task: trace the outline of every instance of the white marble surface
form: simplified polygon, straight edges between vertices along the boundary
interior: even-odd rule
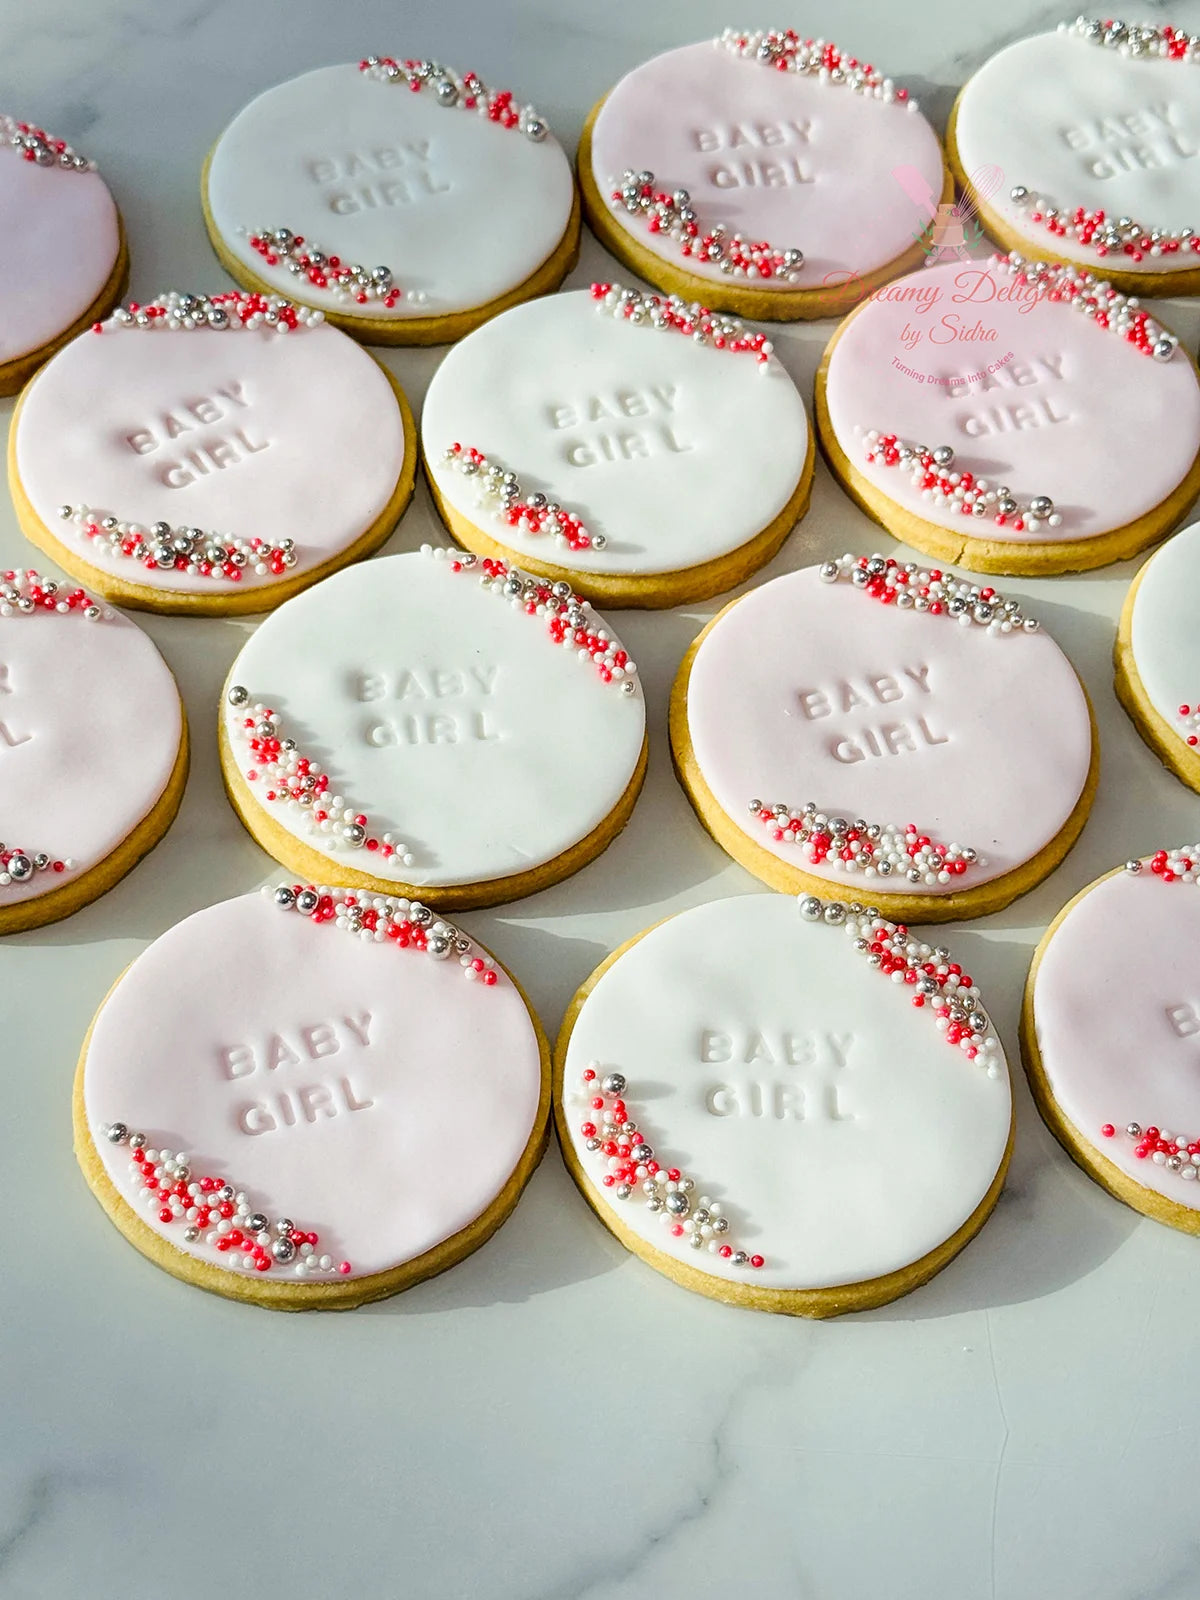
[[[475,1257],[442,1278],[359,1314],[279,1317],[214,1300],[164,1277],[123,1243],[89,1197],[71,1158],[68,1089],[87,1019],[124,963],[191,909],[266,880],[271,865],[242,832],[221,795],[211,732],[215,692],[247,625],[152,618],[147,624],[179,676],[198,737],[193,777],[179,821],[160,849],[108,898],[68,922],[0,947],[0,1073],[6,1110],[0,1169],[5,1234],[0,1312],[0,1591],[7,1600],[124,1600],[130,1594],[306,1600],[356,1593],[434,1600],[682,1600],[689,1596],[1006,1600],[1086,1594],[1094,1600],[1184,1600],[1200,1590],[1195,1486],[1197,1243],[1136,1217],[1090,1184],[1051,1141],[1019,1080],[1017,1151],[1006,1195],[980,1238],[932,1285],[886,1310],[819,1326],[736,1311],[689,1296],[626,1255],[588,1213],[551,1151],[510,1223]],[[439,56],[525,90],[570,142],[588,106],[618,74],[652,52],[736,21],[712,0],[595,9],[575,0],[419,0],[388,12],[366,0],[65,0],[50,9],[0,0],[0,104],[39,119],[99,158],[130,223],[135,293],[224,284],[203,233],[195,185],[202,155],[228,116],[259,88],[307,67],[376,50]],[[679,656],[708,613],[625,614],[621,627],[644,667],[653,721],[652,776],[628,830],[600,862],[550,893],[465,920],[521,974],[552,1031],[573,988],[607,950],[666,912],[756,886],[702,834],[672,779],[664,735],[666,692]],[[1018,991],[1035,938],[1070,893],[1129,853],[1196,837],[1200,805],[1149,756],[1112,699],[1109,665],[1113,626],[1131,566],[1078,579],[1013,584],[1068,648],[1094,696],[1105,754],[1100,796],[1080,845],[1047,883],[1012,909],[954,936],[980,977],[1013,1058]],[[907,8],[850,0],[838,8],[836,36],[910,84],[940,119],[964,74],[997,44],[1058,20],[1059,8],[1018,2],[989,18],[948,0]],[[769,572],[887,540],[851,507],[819,466],[812,513]],[[816,325],[778,341],[806,394],[828,327]],[[440,356],[432,351],[387,357],[417,402]],[[410,549],[435,530],[424,488],[388,549]],[[28,559],[6,502],[0,509],[0,565]],[[613,269],[590,240],[573,284]],[[1200,307],[1170,307],[1194,346]],[[1192,0],[1164,15],[1200,27]],[[788,19],[817,29],[814,10]]]

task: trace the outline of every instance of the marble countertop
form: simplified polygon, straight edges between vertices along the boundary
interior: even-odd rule
[[[760,1600],[1011,1600],[1088,1594],[1094,1600],[1182,1600],[1199,1586],[1194,1363],[1200,1314],[1197,1243],[1123,1209],[1074,1168],[1039,1121],[1019,1072],[1017,1149],[1006,1192],[980,1238],[931,1285],[886,1309],[821,1325],[739,1311],[689,1295],[626,1254],[583,1206],[552,1147],[511,1221],[481,1251],[447,1275],[357,1314],[280,1317],[217,1300],[166,1278],[122,1242],[86,1191],[70,1153],[69,1084],[86,1023],[118,971],[157,934],[199,906],[265,882],[273,872],[223,800],[210,724],[217,690],[248,623],[145,618],[177,675],[199,738],[180,820],[154,855],[104,900],[61,925],[6,940],[0,950],[0,1081],[8,1110],[0,1166],[7,1229],[0,1306],[0,1592],[9,1600],[124,1600],[133,1593],[316,1600],[350,1593],[420,1600],[661,1600],[752,1593]],[[37,118],[100,159],[130,225],[134,294],[226,285],[207,245],[196,190],[202,156],[227,119],[259,89],[308,67],[377,50],[434,55],[522,89],[572,144],[588,107],[622,72],[656,51],[737,21],[711,0],[597,8],[558,0],[414,0],[391,19],[369,0],[67,0],[47,9],[0,0],[0,104]],[[548,893],[463,920],[521,976],[552,1033],[573,990],[608,950],[666,913],[757,886],[701,832],[672,776],[665,735],[666,692],[681,653],[714,607],[621,615],[621,630],[643,668],[652,719],[651,776],[629,828],[598,863]],[[1009,910],[952,935],[978,975],[1014,1063],[1019,993],[1032,945],[1063,901],[1115,861],[1196,835],[1197,800],[1158,766],[1115,703],[1109,670],[1114,623],[1132,565],[1076,579],[1004,583],[1048,624],[1086,678],[1104,745],[1100,796],[1081,842],[1050,880]],[[939,123],[963,77],[995,48],[1066,13],[1022,0],[994,15],[943,0],[908,9],[844,0],[833,31],[911,87]],[[764,576],[887,539],[852,507],[819,464],[811,513]],[[829,329],[822,323],[780,333],[776,344],[807,395]],[[384,357],[417,404],[441,353],[404,350]],[[387,549],[410,549],[439,532],[424,486]],[[30,557],[3,496],[0,566]],[[572,285],[615,270],[588,238]],[[1199,302],[1165,312],[1195,348]],[[1183,0],[1169,20],[1200,28],[1200,2]],[[786,19],[817,30],[813,9]]]

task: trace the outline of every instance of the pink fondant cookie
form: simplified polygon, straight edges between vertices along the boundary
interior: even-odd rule
[[[95,1017],[79,1061],[74,1108],[76,1153],[87,1181],[112,1221],[145,1256],[175,1276],[218,1294],[284,1310],[350,1306],[393,1293],[458,1262],[487,1239],[511,1211],[545,1147],[549,1094],[548,1056],[539,1026],[516,983],[470,938],[416,903],[294,885],[226,901],[194,914],[155,941],[120,978]]]
[[[570,1005],[555,1052],[555,1118],[567,1166],[599,1219],[634,1253],[680,1284],[710,1297],[766,1310],[821,1317],[879,1305],[910,1291],[942,1268],[981,1228],[1000,1193],[1011,1144],[1012,1106],[1006,1061],[972,978],[949,954],[860,906],[762,894],[717,901],[672,917],[621,947],[589,978]]]
[[[539,113],[508,90],[487,87],[474,72],[461,75],[437,62],[373,56],[361,61],[316,69],[266,91],[245,107],[219,137],[204,167],[201,194],[210,238],[221,262],[243,286],[301,299],[368,343],[439,344],[457,338],[498,310],[556,287],[578,254],[579,213],[568,159]]]
[[[807,505],[814,465],[808,418],[798,390],[764,335],[733,319],[633,289],[599,282],[586,291],[544,297],[493,319],[450,352],[433,378],[423,407],[422,432],[426,471],[449,531],[478,554],[499,556],[545,576],[568,581],[600,604],[667,606],[732,589],[773,555]]]
[[[207,296],[173,293],[119,311],[63,348],[22,395],[9,437],[9,481],[22,531],[80,581],[120,604],[182,614],[262,612],[386,540],[411,496],[416,468],[415,426],[402,391],[388,372],[318,313],[274,297],[234,292]]]
[[[766,33],[728,30],[718,39],[671,50],[627,74],[590,114],[579,148],[579,178],[588,220],[604,244],[629,268],[661,289],[755,318],[783,320],[841,314],[855,294],[919,264],[927,250],[929,230],[952,189],[936,134],[908,94],[875,68],[828,42],[803,38],[791,30]]]
[[[273,613],[249,639],[230,670],[221,718],[222,766],[231,801],[249,830],[270,854],[298,875],[377,892],[416,894],[445,910],[496,903],[544,888],[583,867],[607,846],[627,821],[642,783],[646,759],[645,706],[635,663],[602,619],[565,584],[553,585],[486,558],[428,547],[349,569]]]
[[[1173,536],[1151,556],[1133,581],[1122,609],[1114,651],[1115,685],[1117,694],[1146,743],[1175,775],[1192,788],[1200,791],[1200,643],[1195,622],[1195,573],[1200,554],[1200,524],[1193,524]]]
[[[174,680],[151,640],[134,624],[69,583],[26,571],[0,571],[0,934],[31,929],[69,915],[110,889],[160,840],[178,810],[187,774],[187,737],[183,710]]]
[[[989,231],[1003,246],[1046,259],[1070,261],[1102,274],[1121,289],[1140,294],[1193,294],[1200,286],[1200,172],[1194,159],[1200,142],[1200,39],[1170,24],[1140,25],[1081,17],[1053,31],[1016,41],[986,62],[961,90],[950,120],[946,141],[957,175],[979,207]]]
[[[946,262],[887,286],[865,300],[834,334],[819,367],[816,389],[817,428],[832,469],[853,498],[898,538],[930,555],[987,573],[1036,575],[1089,569],[1131,556],[1162,536],[1181,518],[1200,488],[1200,386],[1195,365],[1173,335],[1133,299],[1075,268],[1031,263],[1014,256]]]
[[[1087,695],[1064,653],[1013,600],[954,576],[886,558],[847,556],[774,579],[729,605],[705,628],[684,659],[671,696],[670,731],[677,772],[703,824],[732,857],[774,888],[821,895],[854,893],[902,921],[939,921],[996,911],[1043,879],[1071,848],[1087,817],[1098,777],[1098,754]],[[1004,770],[1021,773],[1019,785],[1000,782]]]
[[[14,393],[56,348],[114,306],[128,274],[128,258],[120,216],[110,191],[90,160],[56,137],[30,123],[0,113],[0,212],[5,236],[0,254],[0,395]]]
[[[1043,1118],[1074,1160],[1094,1179],[1135,1210],[1188,1233],[1200,1234],[1200,1073],[1197,1068],[1200,1009],[1195,953],[1200,943],[1200,848],[1198,844],[1136,860],[1085,888],[1059,914],[1037,948],[1027,983],[1022,1020],[1022,1048],[1031,1086]]]

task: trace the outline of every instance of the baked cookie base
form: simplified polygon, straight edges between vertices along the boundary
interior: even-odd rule
[[[703,827],[733,860],[771,888],[792,895],[813,895],[823,900],[861,901],[879,909],[884,918],[901,923],[928,924],[975,918],[999,911],[1035,887],[1057,867],[1077,841],[1090,812],[1098,786],[1100,761],[1099,737],[1092,704],[1081,681],[1091,724],[1091,759],[1082,792],[1062,829],[1036,856],[991,881],[945,894],[890,893],[878,887],[877,880],[826,879],[784,861],[753,839],[722,807],[704,778],[694,752],[687,718],[687,697],[692,665],[707,635],[738,601],[732,601],[707,624],[686,652],[673,685],[669,705],[669,736],[675,772]]]
[[[1138,674],[1131,640],[1132,618],[1135,599],[1145,571],[1144,567],[1135,577],[1123,605],[1114,646],[1114,686],[1117,697],[1145,743],[1167,769],[1191,789],[1200,792],[1200,749],[1189,746],[1184,738],[1162,715],[1152,703]]]
[[[987,234],[1005,251],[1014,251],[1026,258],[1054,264],[1065,263],[1078,267],[1109,283],[1121,292],[1141,296],[1186,296],[1200,293],[1200,265],[1174,270],[1136,272],[1123,270],[1109,257],[1101,258],[1086,250],[1074,255],[1070,241],[1056,239],[1047,230],[1042,234],[1045,244],[1020,232],[975,193],[957,148],[956,122],[965,89],[960,91],[951,110],[946,129],[945,147],[948,164],[961,191],[969,196]],[[1068,199],[1069,209],[1075,204]]]
[[[845,315],[848,303],[854,303],[885,283],[920,266],[926,257],[925,234],[889,263],[840,283],[819,288],[752,288],[739,281],[716,281],[693,273],[660,257],[643,244],[624,224],[598,186],[592,165],[592,136],[594,124],[608,96],[604,96],[589,112],[580,138],[577,157],[577,180],[588,225],[606,249],[631,271],[660,290],[715,309],[760,321],[793,321]],[[954,200],[954,181],[943,157],[942,204]]]
[[[414,491],[417,461],[416,425],[407,400],[396,377],[380,363],[401,412],[405,443],[400,476],[383,512],[358,539],[318,566],[270,583],[256,583],[210,593],[176,590],[126,579],[88,562],[80,552],[81,542],[64,543],[41,519],[28,498],[18,475],[16,441],[24,394],[18,402],[10,425],[8,449],[8,483],[19,526],[27,539],[88,590],[121,607],[172,615],[201,616],[235,616],[267,612],[338,570],[374,553],[386,542],[409,503]]]
[[[1125,869],[1119,868],[1084,888],[1065,905],[1050,925],[1035,950],[1024,991],[1019,1032],[1022,1057],[1032,1094],[1044,1122],[1071,1158],[1085,1173],[1113,1196],[1141,1214],[1183,1232],[1200,1236],[1200,1210],[1182,1206],[1132,1180],[1073,1125],[1057,1102],[1046,1073],[1036,1035],[1034,997],[1036,979],[1043,955],[1061,924],[1076,905],[1101,883]]]
[[[577,262],[581,235],[581,216],[578,193],[574,195],[568,221],[562,237],[548,257],[522,282],[486,304],[465,310],[425,316],[390,318],[352,315],[333,308],[326,301],[312,302],[299,293],[300,280],[285,289],[260,277],[229,249],[212,216],[208,191],[212,149],[204,161],[201,178],[202,209],[210,243],[221,265],[242,288],[266,295],[279,295],[322,311],[329,323],[364,343],[394,346],[426,346],[455,342],[492,317],[524,301],[555,291]]]
[[[493,1202],[472,1223],[428,1251],[392,1269],[357,1278],[327,1282],[301,1282],[280,1276],[238,1273],[189,1255],[153,1230],[117,1190],[104,1167],[86,1119],[83,1091],[84,1069],[95,1021],[89,1026],[74,1077],[72,1112],[75,1155],[89,1188],[110,1220],[131,1244],[152,1263],[182,1281],[222,1297],[275,1310],[344,1310],[394,1295],[457,1264],[484,1244],[510,1215],[546,1149],[549,1134],[550,1054],[545,1032],[523,989],[499,962],[521,996],[536,1033],[541,1065],[541,1089],[533,1130],[512,1174]]]
[[[1200,450],[1182,481],[1163,501],[1135,521],[1086,539],[1022,542],[973,537],[931,522],[896,502],[860,471],[847,455],[835,433],[827,402],[827,375],[833,351],[846,326],[864,307],[857,308],[836,330],[820,360],[814,393],[818,438],[829,467],[852,500],[896,539],[944,564],[961,566],[978,575],[1046,576],[1090,570],[1131,558],[1162,538],[1182,520],[1200,491]],[[1175,359],[1187,359],[1195,371],[1196,363],[1181,345]]]
[[[573,1029],[588,995],[609,969],[653,930],[653,926],[634,936],[609,955],[578,989],[568,1007],[555,1044],[553,1074],[553,1108],[556,1130],[565,1165],[583,1196],[604,1226],[632,1253],[680,1286],[724,1303],[762,1311],[819,1319],[879,1307],[914,1291],[942,1270],[978,1233],[996,1205],[1006,1178],[1013,1147],[1015,1118],[1011,1116],[1007,1144],[996,1175],[977,1208],[949,1239],[908,1266],[870,1280],[828,1287],[788,1289],[768,1288],[718,1278],[651,1246],[604,1203],[574,1148],[563,1103],[563,1084],[566,1056]]]
[[[765,529],[730,553],[692,567],[639,574],[586,572],[538,559],[502,543],[454,508],[440,491],[425,456],[425,475],[436,507],[447,530],[459,545],[481,556],[499,559],[551,582],[564,581],[591,602],[609,608],[655,609],[703,601],[742,584],[777,553],[790,533],[808,511],[815,469],[815,449],[811,426],[808,423],[808,448],[802,474],[786,505]]]
[[[301,882],[333,886],[378,895],[416,899],[435,910],[448,913],[506,903],[531,895],[576,873],[602,853],[627,824],[644,781],[648,756],[648,739],[644,739],[634,773],[615,807],[589,835],[551,860],[522,872],[482,882],[442,886],[408,884],[396,879],[376,877],[348,865],[297,838],[259,804],[235,761],[222,715],[218,733],[220,761],[226,793],[234,810],[256,843]]]
[[[0,899],[0,935],[29,931],[66,918],[112,889],[160,842],[176,816],[185,790],[190,758],[189,732],[185,713],[181,702],[181,735],[178,753],[165,789],[151,810],[135,828],[112,852],[93,867],[62,882],[57,888],[6,907]]]
[[[42,346],[0,365],[0,397],[17,393],[41,366],[60,349],[96,322],[108,316],[120,300],[128,284],[129,272],[129,252],[123,220],[118,213],[118,228],[119,246],[116,260],[108,278],[95,300],[71,325]]]

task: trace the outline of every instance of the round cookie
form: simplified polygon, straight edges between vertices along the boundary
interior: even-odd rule
[[[816,381],[817,433],[832,469],[852,498],[897,538],[936,558],[986,574],[1041,575],[1090,569],[1132,556],[1164,535],[1184,514],[1200,489],[1200,383],[1194,363],[1173,336],[1134,302],[1078,270],[995,256],[989,261],[942,263],[879,290],[841,324],[823,355]]]
[[[75,1151],[86,1180],[110,1219],[140,1252],[176,1278],[230,1298],[285,1310],[349,1307],[393,1294],[456,1263],[481,1245],[509,1215],[546,1146],[550,1052],[518,984],[481,948],[413,902],[356,897],[298,885],[227,900],[188,917],[154,942],[119,979],[94,1018],[80,1057],[74,1092]]]
[[[777,890],[826,896],[856,892],[899,921],[934,922],[983,915],[1001,908],[1045,878],[1074,844],[1090,810],[1098,778],[1098,745],[1086,692],[1062,650],[1009,600],[946,574],[883,558],[847,556],[774,579],[730,604],[702,631],[685,656],[670,696],[670,736],[677,774],[706,830],[744,868]],[[1000,782],[1004,770],[1022,775],[1018,785]]]
[[[601,605],[665,606],[706,599],[745,580],[776,552],[808,504],[814,467],[810,429],[801,396],[764,336],[731,319],[631,289],[596,283],[592,289],[543,298],[494,318],[447,355],[431,382],[423,407],[422,438],[426,472],[438,508],[452,536],[478,554],[500,557],[551,580],[565,580]]]
[[[133,623],[72,586],[29,571],[0,570],[0,935],[32,929],[68,916],[112,888],[163,836],[178,811],[188,773],[188,743],[184,712],[174,680],[150,638]]]
[[[9,435],[9,485],[25,536],[80,581],[120,604],[181,615],[263,612],[385,542],[411,497],[416,471],[416,427],[398,382],[357,344],[309,310],[279,299],[235,292],[206,297],[175,293],[119,312],[61,350],[21,396]]]
[[[767,33],[727,30],[721,38],[667,51],[629,72],[590,113],[579,144],[578,173],[586,216],[598,238],[625,266],[662,290],[756,319],[780,320],[841,315],[859,294],[921,263],[939,207],[954,196],[936,133],[903,89],[830,43],[802,39],[791,30]]]
[[[49,355],[116,304],[128,276],[128,253],[121,219],[110,191],[92,163],[61,140],[30,124],[0,113],[0,215],[4,220],[4,247],[0,254],[0,395],[14,394]]]
[[[1144,564],[1131,585],[1121,612],[1114,651],[1115,692],[1144,740],[1166,766],[1188,786],[1200,792],[1200,657],[1190,596],[1195,563],[1200,557],[1200,524],[1194,524],[1173,536]]]
[[[1100,274],[1127,293],[1180,295],[1200,293],[1200,177],[1192,160],[1200,135],[1200,41],[1168,25],[1146,27],[1081,18],[1054,31],[1018,40],[987,61],[961,89],[947,127],[947,148],[952,168],[992,237],[1005,247],[1043,260],[1072,262]]]
[[[626,823],[641,786],[646,764],[645,706],[634,663],[586,602],[498,563],[428,548],[351,568],[273,613],[247,642],[229,672],[220,725],[222,768],[233,807],[261,846],[298,876],[371,892],[415,895],[446,911],[516,899],[567,877],[600,854]]]
[[[1037,946],[1025,990],[1021,1029],[1022,1052],[1032,1091],[1044,1120],[1071,1157],[1096,1181],[1135,1210],[1186,1233],[1200,1234],[1200,1087],[1196,1070],[1195,1036],[1200,1032],[1200,1008],[1195,991],[1195,950],[1200,939],[1200,895],[1196,894],[1200,845],[1131,862],[1088,886],[1064,907]]]
[[[436,63],[372,57],[361,62],[318,68],[266,91],[244,108],[217,139],[202,174],[202,200],[210,239],[221,262],[243,287],[292,296],[325,311],[334,323],[370,344],[436,344],[455,340],[500,310],[557,287],[578,256],[579,210],[568,159],[539,114],[506,91],[488,90],[474,74],[459,75]]]
[[[674,916],[631,941],[607,959],[579,990],[567,1012],[555,1052],[554,1116],[567,1167],[599,1218],[627,1248],[681,1285],[714,1298],[763,1310],[819,1317],[881,1305],[917,1287],[946,1265],[983,1225],[1002,1189],[1013,1136],[1011,1093],[1004,1052],[979,1002],[978,990],[949,955],[860,907],[751,894],[710,903]]]

